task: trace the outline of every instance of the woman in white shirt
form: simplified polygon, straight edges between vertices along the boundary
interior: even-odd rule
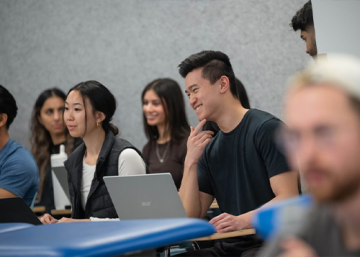
[[[110,123],[113,115],[116,109],[116,101],[113,95],[107,88],[97,81],[86,81],[78,84],[69,91],[65,104],[64,120],[71,136],[76,137],[81,137],[84,143],[79,146],[69,157],[65,164],[68,174],[69,187],[72,209],[72,218],[62,218],[59,222],[63,222],[80,221],[86,221],[109,218],[114,219],[118,219],[115,209],[103,180],[103,176],[142,174],[146,174],[146,165],[139,150],[123,139],[115,137],[118,133],[118,129]],[[40,220],[46,224],[58,222],[55,218],[46,213]]]

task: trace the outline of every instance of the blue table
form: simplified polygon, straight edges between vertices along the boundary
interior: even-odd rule
[[[175,219],[164,219],[142,220],[97,222],[84,222],[68,223],[47,225],[31,226],[7,232],[0,233],[0,256],[109,256],[127,254],[142,251],[176,243],[190,239],[209,235],[215,233],[214,227],[207,222],[199,219],[181,218]]]
[[[33,226],[32,224],[24,223],[0,223],[0,233],[3,233],[20,229],[28,228]]]

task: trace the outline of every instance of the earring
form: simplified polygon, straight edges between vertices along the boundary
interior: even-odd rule
[[[99,121],[97,124],[96,122],[98,128],[100,125]]]

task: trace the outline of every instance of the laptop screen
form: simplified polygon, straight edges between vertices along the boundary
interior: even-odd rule
[[[170,173],[162,173],[158,174],[149,174],[125,176],[114,176],[104,177],[105,183],[120,220],[143,219],[166,218],[183,218],[187,216]]]
[[[0,223],[8,223],[12,222],[29,223],[35,225],[40,225],[42,224],[38,218],[32,211],[22,198],[18,197],[15,197],[11,198],[6,198],[0,199]]]

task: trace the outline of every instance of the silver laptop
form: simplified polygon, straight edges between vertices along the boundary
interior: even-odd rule
[[[165,218],[183,218],[187,216],[170,173],[163,173],[159,174],[132,175],[126,176],[112,176],[104,177],[104,181],[120,220],[144,219]]]

